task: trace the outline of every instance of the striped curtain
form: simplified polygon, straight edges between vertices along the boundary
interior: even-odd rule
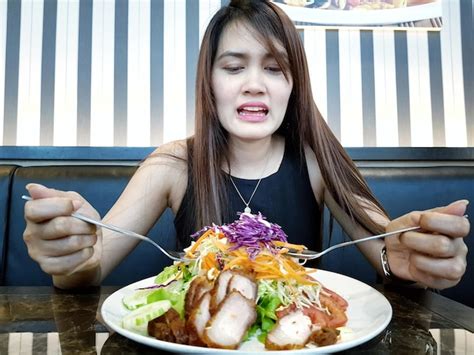
[[[194,128],[194,81],[199,44],[210,18],[228,0],[0,0],[0,145],[93,146],[154,146],[191,135]],[[447,146],[474,147],[474,68],[473,0],[442,0],[443,14],[443,27],[441,31],[377,29],[373,30],[305,28],[301,32],[308,58],[315,101],[335,134],[346,147],[369,146]]]

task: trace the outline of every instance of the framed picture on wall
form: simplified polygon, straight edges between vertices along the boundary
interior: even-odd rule
[[[337,27],[346,26],[362,28],[389,27],[400,29],[413,29],[440,30],[442,26],[442,0],[272,0],[287,13],[297,26],[312,26]]]

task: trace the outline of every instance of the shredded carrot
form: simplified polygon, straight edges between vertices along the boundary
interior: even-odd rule
[[[215,268],[217,269],[217,265],[215,259],[215,253],[211,252],[207,254],[206,254],[202,260],[202,264],[201,265],[203,269],[208,270]]]
[[[284,254],[289,248],[299,250],[305,249],[304,245],[299,245],[283,242],[274,242],[274,246],[283,247],[276,254],[264,249],[252,260],[249,256],[246,249],[243,247],[237,249],[231,250],[231,245],[225,244],[219,241],[225,235],[222,233],[211,228],[204,232],[188,251],[187,255],[194,257],[194,254],[205,239],[213,236],[212,243],[216,249],[223,253],[224,266],[224,270],[232,269],[236,268],[245,271],[254,272],[256,279],[283,280],[294,280],[302,284],[313,284],[316,282],[309,277],[306,269]],[[210,252],[205,255],[201,255],[201,265],[202,269],[207,270],[214,268],[219,269],[216,257],[216,252]]]
[[[212,234],[214,234],[214,232],[212,228],[210,228],[199,237],[198,240],[196,240],[189,250],[186,252],[186,256],[194,258],[195,257],[194,253],[200,244]]]

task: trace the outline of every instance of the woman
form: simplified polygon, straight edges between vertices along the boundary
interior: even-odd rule
[[[361,244],[360,249],[381,275],[388,270],[382,270],[380,255],[385,252],[394,277],[417,282],[425,286],[443,289],[457,284],[465,271],[467,248],[463,241],[469,230],[469,222],[464,217],[467,201],[458,201],[435,210],[411,213],[391,221],[370,191],[363,179],[320,115],[313,101],[304,49],[292,21],[278,8],[267,1],[232,1],[230,5],[221,9],[212,19],[204,36],[199,57],[196,94],[196,132],[192,138],[163,145],[142,164],[114,206],[104,218],[106,222],[145,234],[168,206],[173,210],[181,249],[190,243],[189,235],[206,225],[232,222],[241,211],[261,212],[271,221],[280,224],[287,233],[291,242],[316,246],[320,236],[321,205],[325,204],[347,232],[354,239],[374,233],[417,225],[422,226],[422,232],[410,232],[391,238]],[[25,204],[26,229],[23,235],[31,257],[38,262],[44,271],[52,275],[55,286],[66,288],[89,284],[99,284],[108,274],[137,244],[136,240],[120,237],[109,231],[102,231],[69,216],[73,210],[100,219],[92,206],[76,193],[58,191],[31,183],[27,188],[33,200]]]

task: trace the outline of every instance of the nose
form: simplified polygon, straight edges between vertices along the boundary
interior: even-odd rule
[[[246,75],[244,85],[243,83],[242,91],[246,94],[261,94],[265,92],[266,88],[264,80],[264,74],[261,69],[254,68],[248,70]]]

